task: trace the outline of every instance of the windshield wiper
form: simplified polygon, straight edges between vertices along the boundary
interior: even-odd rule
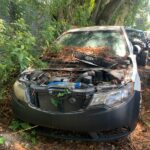
[[[73,50],[73,54],[75,58],[84,63],[94,66],[100,67],[104,67],[108,68],[115,62],[113,61],[107,62],[109,61],[104,58],[99,56],[99,57],[94,56],[92,55],[88,55],[84,53],[83,53]]]

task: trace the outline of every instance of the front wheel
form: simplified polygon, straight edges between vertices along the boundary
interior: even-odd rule
[[[148,62],[148,52],[144,51],[140,53],[137,57],[137,62],[138,66],[146,66]]]

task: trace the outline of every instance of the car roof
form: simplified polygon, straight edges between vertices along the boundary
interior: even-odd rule
[[[125,28],[126,31],[134,31],[144,33],[144,31],[138,29],[130,28]]]
[[[91,26],[89,27],[84,27],[72,29],[67,31],[68,32],[78,32],[89,31],[93,31],[106,30],[119,30],[124,26]]]

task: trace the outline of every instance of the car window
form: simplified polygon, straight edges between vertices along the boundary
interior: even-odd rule
[[[58,43],[59,43],[65,46],[83,47],[87,47],[96,48],[105,47],[109,49],[109,55],[119,56],[123,57],[127,54],[126,45],[125,39],[124,39],[122,34],[120,32],[116,31],[110,31],[106,30],[108,31],[97,31],[91,32],[93,31],[87,32],[73,32],[65,34],[58,39]]]
[[[144,33],[135,31],[127,30],[127,33],[131,41],[132,40],[139,39],[140,40],[144,42],[145,42],[145,38]]]

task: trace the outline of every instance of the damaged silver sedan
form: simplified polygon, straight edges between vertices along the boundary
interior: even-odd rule
[[[98,27],[88,27],[69,30],[63,34],[57,39],[56,44],[64,45],[58,53],[51,51],[42,57],[49,62],[49,68],[40,70],[28,69],[21,73],[14,85],[14,95],[12,104],[15,115],[20,119],[43,127],[42,132],[46,131],[48,133],[53,137],[59,138],[58,137],[70,139],[97,140],[105,141],[106,140],[114,140],[128,135],[136,126],[139,113],[140,101],[140,80],[137,69],[136,56],[134,53],[137,47],[131,45],[123,27],[117,26],[102,26]]]

